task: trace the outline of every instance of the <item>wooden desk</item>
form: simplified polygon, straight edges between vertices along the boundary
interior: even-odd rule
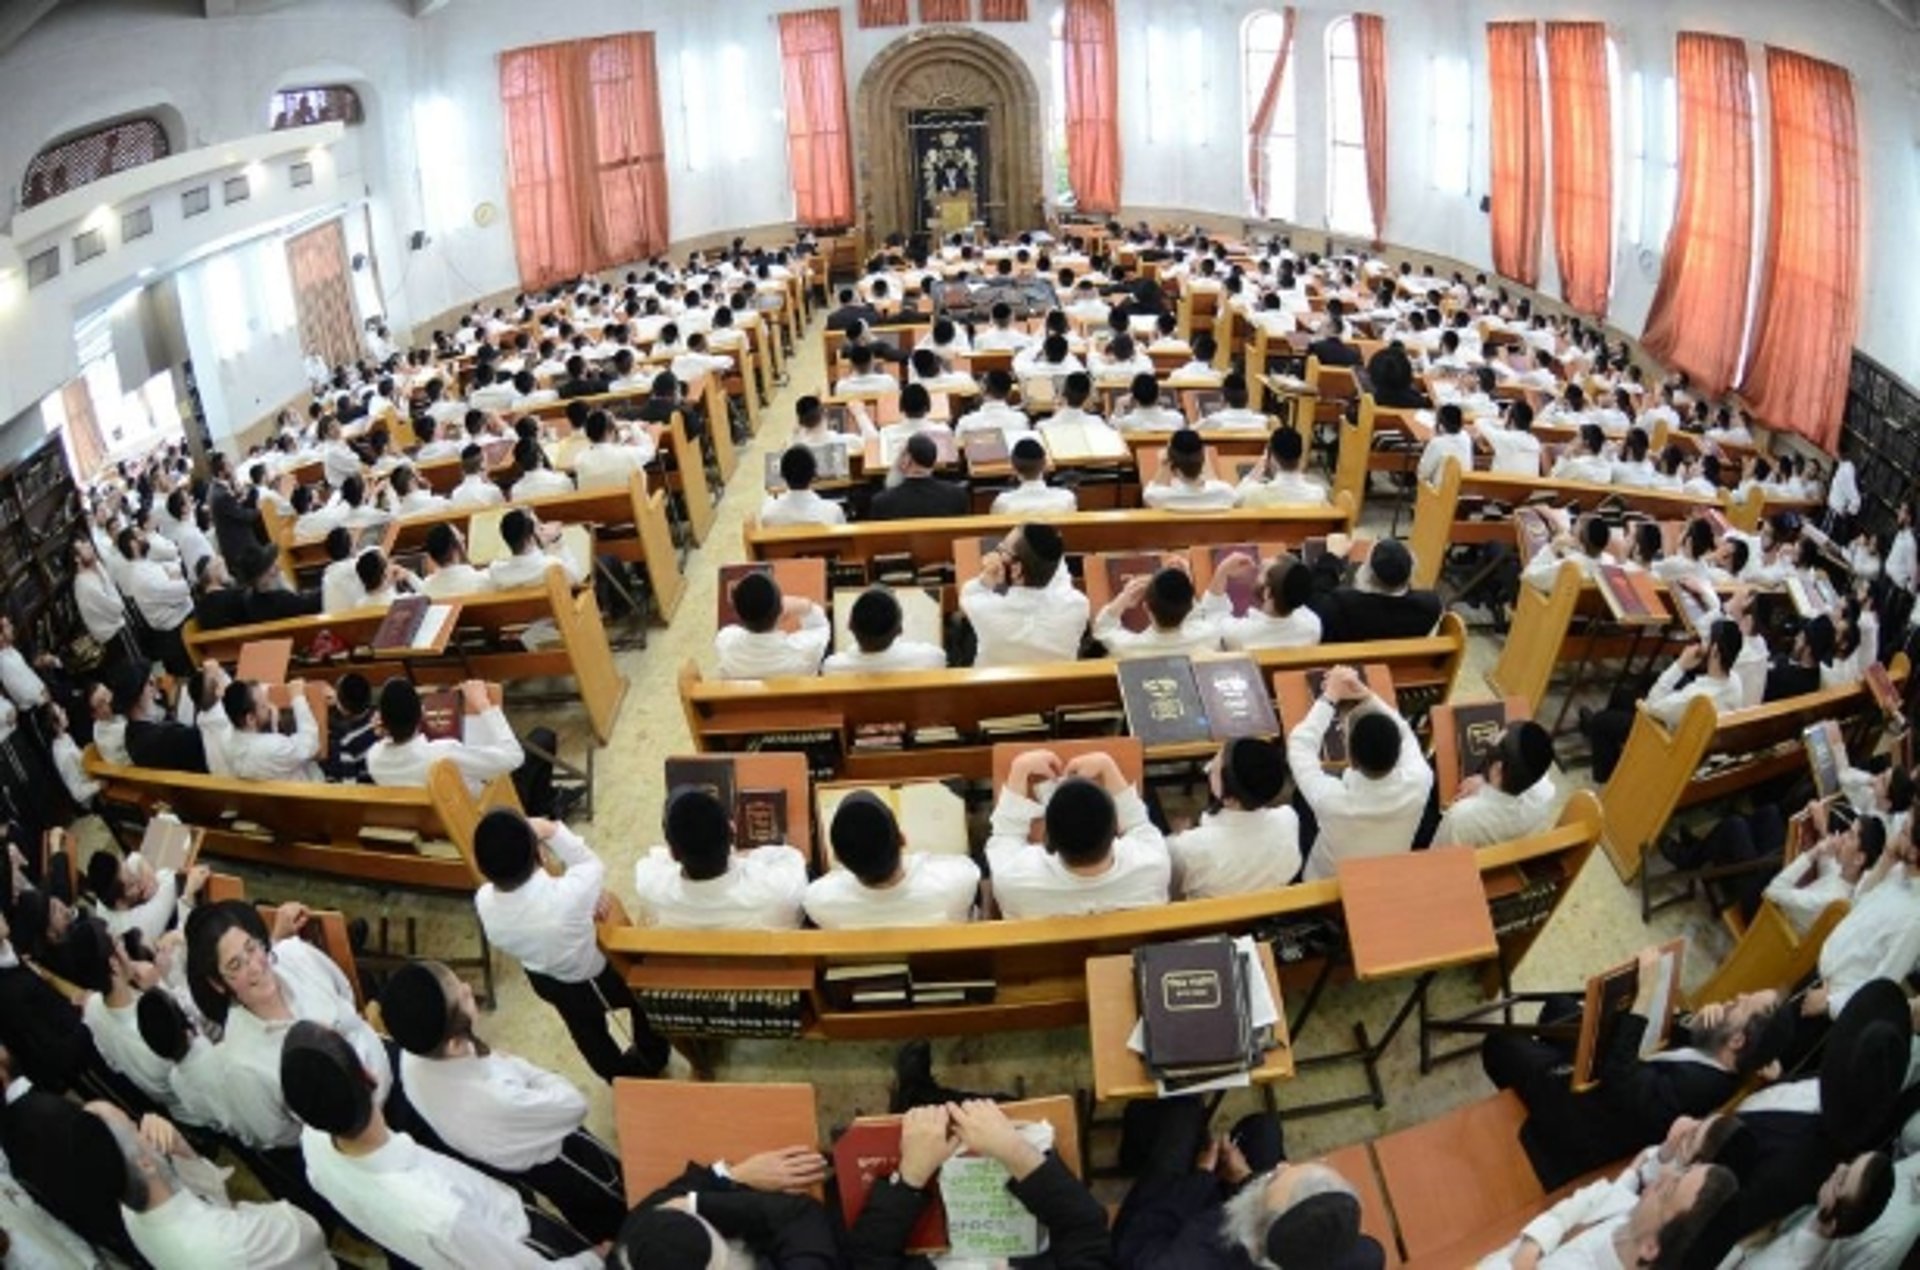
[[[788,844],[797,848],[811,860],[813,852],[812,810],[806,756],[796,752],[766,752],[759,753],[676,755],[670,757],[703,762],[722,760],[730,762],[733,768],[735,792],[753,789],[774,789],[785,793],[788,830]]]
[[[1336,863],[1356,978],[1364,980],[1389,978],[1490,959],[1499,952],[1474,849],[1462,846],[1399,854],[1343,860]]]
[[[1526,1116],[1525,1105],[1510,1090],[1449,1114],[1378,1139],[1373,1145],[1410,1262],[1453,1242],[1465,1232],[1477,1231],[1520,1209],[1533,1210],[1545,1194],[1517,1138]]]
[[[818,1148],[818,1119],[814,1087],[810,1084],[710,1084],[622,1078],[614,1082],[615,1134],[623,1169],[627,1201],[632,1205],[680,1175],[689,1161],[707,1165],[723,1159],[733,1164],[757,1153],[797,1145]]]
[[[1012,762],[1021,755],[1039,749],[1049,750],[1066,763],[1084,754],[1103,753],[1112,757],[1124,777],[1138,785],[1144,778],[1144,748],[1139,738],[1123,736],[1050,741],[1045,740],[995,743],[991,750],[992,793],[995,798],[1006,785]]]
[[[817,559],[783,559],[773,561],[723,567],[716,591],[716,630],[737,621],[730,589],[749,573],[769,571],[783,599],[789,597],[805,598],[819,605],[831,615],[831,603],[828,591],[825,560]],[[783,616],[780,623],[781,629],[790,631],[797,629],[797,622],[789,621]]]
[[[1353,1186],[1361,1205],[1361,1231],[1379,1244],[1384,1254],[1384,1267],[1396,1267],[1402,1264],[1396,1236],[1393,1209],[1381,1186],[1372,1143],[1362,1142],[1344,1147],[1321,1158],[1318,1162],[1332,1168]]]
[[[1128,1047],[1127,1042],[1140,1017],[1131,955],[1092,957],[1085,962],[1088,1019],[1094,1074],[1094,1096],[1101,1101],[1144,1099],[1158,1097],[1155,1081],[1143,1057]],[[1279,1021],[1275,1026],[1275,1039],[1261,1063],[1248,1074],[1255,1086],[1292,1078],[1295,1070],[1279,978],[1270,943],[1257,943],[1259,959]]]

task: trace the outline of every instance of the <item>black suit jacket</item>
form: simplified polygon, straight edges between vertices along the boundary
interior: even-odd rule
[[[870,502],[868,519],[877,520],[962,516],[970,512],[971,502],[965,485],[927,476],[906,478],[899,485],[876,494]]]
[[[293,617],[316,615],[321,611],[321,592],[317,589],[294,591],[279,587],[262,590],[250,589],[245,592],[246,622],[253,623],[280,620]]]
[[[1310,606],[1321,619],[1323,644],[1424,637],[1431,633],[1445,610],[1437,593],[1430,591],[1413,591],[1397,596],[1365,591],[1352,587],[1343,587],[1312,599]]]
[[[831,312],[826,319],[826,329],[830,331],[845,331],[853,329],[855,325],[876,326],[882,319],[881,314],[872,305],[860,304],[853,304],[839,307]]]
[[[1805,694],[1819,691],[1822,683],[1818,667],[1804,667],[1790,661],[1782,661],[1769,668],[1764,684],[1763,702],[1770,703]]]
[[[237,495],[225,483],[217,482],[210,487],[209,508],[219,552],[235,580],[242,583],[254,580],[272,564],[278,547],[263,540],[262,518],[257,506]]]
[[[74,1077],[95,1063],[95,1052],[90,1035],[76,1009],[32,969],[22,964],[0,969],[0,1040],[13,1056],[16,1074],[26,1075],[37,1086],[56,1094],[66,1091]]]
[[[1335,337],[1328,336],[1314,341],[1309,345],[1308,352],[1324,366],[1361,366],[1361,358],[1357,349]]]
[[[197,728],[171,721],[131,720],[126,731],[126,743],[130,757],[139,766],[158,769],[202,773],[208,772],[202,736]]]
[[[690,1163],[679,1178],[644,1198],[632,1211],[639,1212],[684,1195],[697,1194],[699,1215],[726,1238],[741,1241],[765,1264],[776,1270],[837,1270],[842,1265],[831,1221],[820,1203],[806,1196],[764,1193],[743,1188],[701,1166]]]
[[[111,1249],[136,1266],[145,1264],[135,1252],[123,1224],[118,1197],[113,1188],[100,1184],[92,1151],[102,1141],[98,1132],[80,1133],[95,1128],[80,1121],[91,1114],[76,1103],[35,1086],[6,1108],[0,1124],[0,1140],[16,1177],[39,1202],[76,1233],[97,1246]]]
[[[1115,1265],[1103,1208],[1057,1157],[1050,1153],[1040,1167],[1022,1181],[1010,1181],[1007,1188],[1049,1231],[1049,1251],[1039,1256],[1017,1260],[1014,1265],[1055,1270],[1094,1270]],[[847,1238],[847,1253],[852,1270],[900,1270],[930,1265],[925,1256],[908,1257],[902,1250],[929,1199],[926,1193],[889,1178],[875,1186]]]
[[[1755,1165],[1740,1181],[1739,1190],[1702,1231],[1686,1254],[1685,1270],[1714,1270],[1738,1241],[1815,1201],[1820,1187],[1843,1157],[1821,1128],[1819,1115],[1779,1111],[1741,1114],[1741,1119],[1756,1140]]]
[[[202,630],[216,630],[249,623],[246,591],[230,586],[203,591],[195,601],[194,610],[195,619]]]

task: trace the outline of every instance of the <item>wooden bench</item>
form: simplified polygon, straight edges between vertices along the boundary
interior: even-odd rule
[[[800,1036],[807,1039],[877,1039],[1073,1026],[1087,1020],[1085,961],[1094,956],[1128,953],[1137,946],[1222,932],[1244,932],[1274,920],[1336,914],[1341,899],[1338,880],[1330,879],[1237,896],[1175,902],[1143,909],[1088,915],[850,931],[699,931],[602,924],[600,943],[625,979],[638,991],[797,994],[801,1003]],[[822,985],[829,967],[903,962],[922,980],[991,979],[997,987],[991,1003],[899,1009],[838,1009],[828,1000]],[[1598,805],[1584,790],[1570,799],[1557,826],[1538,835],[1479,849],[1476,858],[1491,898],[1516,887],[1521,864],[1534,871],[1557,865],[1564,881],[1555,904],[1587,859],[1600,830]],[[1515,936],[1530,941],[1538,925]]]
[[[1712,975],[1687,997],[1693,1005],[1730,1000],[1744,993],[1772,989],[1786,994],[1815,972],[1824,939],[1846,915],[1850,906],[1843,901],[1828,905],[1803,935],[1772,901],[1763,901],[1732,949]]]
[[[1168,544],[1203,545],[1254,541],[1296,544],[1308,538],[1352,531],[1351,504],[1338,500],[1329,508],[1277,507],[1207,513],[1142,510],[1087,511],[1047,518],[1047,523],[1060,531],[1070,553],[1156,549]],[[870,567],[876,557],[911,557],[917,569],[952,563],[956,542],[1003,536],[1034,518],[1022,515],[974,515],[970,516],[861,522],[832,526],[762,526],[750,518],[742,532],[749,557],[766,561],[808,556]]]
[[[957,775],[978,779],[988,774],[992,736],[980,734],[983,721],[1075,709],[1120,711],[1121,699],[1115,660],[1099,659],[1020,666],[729,681],[703,679],[695,663],[687,661],[679,676],[680,699],[696,749],[722,751],[756,745],[769,734],[807,734],[821,738],[839,754],[840,773],[851,779],[880,780]],[[1250,651],[1269,682],[1278,673],[1343,663],[1386,665],[1405,709],[1418,718],[1417,702],[1436,703],[1449,697],[1465,653],[1465,628],[1456,614],[1446,614],[1433,636],[1412,639]],[[956,743],[867,750],[854,745],[859,728],[887,723],[913,728],[943,725],[959,730]],[[1155,751],[1154,758],[1185,756]],[[1211,752],[1211,742],[1195,750]]]
[[[1807,766],[1800,736],[1809,721],[1868,717],[1876,704],[1864,684],[1853,684],[1718,715],[1706,698],[1691,699],[1677,726],[1669,729],[1641,702],[1619,762],[1600,795],[1606,821],[1602,844],[1622,881],[1634,879],[1676,810],[1720,800]],[[1909,668],[1903,652],[1887,668],[1896,684],[1905,684]],[[1700,766],[1710,758],[1721,760],[1704,772]]]
[[[573,588],[560,568],[550,566],[543,586],[463,597],[455,634],[442,655],[374,651],[367,647],[387,614],[385,607],[370,607],[343,614],[310,616],[204,631],[190,621],[183,638],[195,663],[209,659],[235,665],[243,645],[262,639],[292,639],[294,650],[293,676],[329,680],[354,671],[374,680],[401,673],[424,683],[448,683],[477,678],[500,682],[571,676],[600,743],[608,742],[629,682],[616,668],[592,587]],[[521,631],[543,618],[553,623],[560,642],[538,649],[526,649],[518,643]],[[303,656],[323,630],[354,652],[314,663]],[[462,633],[480,631],[488,638],[485,646],[469,647]]]

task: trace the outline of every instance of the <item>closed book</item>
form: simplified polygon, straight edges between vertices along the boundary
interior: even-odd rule
[[[768,788],[743,788],[738,791],[734,812],[737,829],[738,846],[745,849],[783,844],[787,841],[787,796],[785,790]]]
[[[1216,388],[1189,390],[1187,396],[1191,403],[1190,418],[1197,422],[1220,412],[1226,408],[1225,392]]]
[[[1695,637],[1704,639],[1709,636],[1712,624],[1717,618],[1715,613],[1684,579],[1677,580],[1669,586],[1668,591],[1682,620]]]
[[[835,1142],[832,1152],[835,1182],[846,1226],[850,1229],[865,1207],[873,1188],[899,1169],[901,1125],[897,1117],[855,1119]],[[916,1253],[944,1250],[948,1245],[945,1211],[937,1187],[930,1187],[920,1216],[905,1241],[903,1252]]]
[[[721,565],[717,591],[717,629],[739,624],[740,620],[733,601],[733,591],[741,579],[754,573],[772,574],[773,566],[764,562]]]
[[[409,648],[431,605],[431,600],[425,596],[406,596],[395,599],[372,637],[371,645],[375,651],[386,651]]]
[[[1571,1084],[1576,1093],[1597,1085],[1598,1071],[1612,1045],[1620,1023],[1620,1016],[1631,1009],[1640,989],[1638,959],[1620,964],[1589,979],[1581,1012]],[[1686,944],[1684,937],[1663,943],[1654,973],[1658,976],[1639,1053],[1643,1059],[1659,1049],[1668,1035],[1679,996],[1679,977]]]
[[[1116,667],[1130,733],[1149,749],[1192,744],[1209,740],[1212,736],[1191,660],[1183,655],[1124,659]]]
[[[462,740],[464,735],[464,699],[458,688],[447,689],[421,694],[421,733],[429,740]]]
[[[1522,506],[1514,511],[1514,522],[1523,567],[1551,544],[1555,535],[1555,525],[1542,507]]]
[[[1649,576],[1643,572],[1631,571],[1619,565],[1601,564],[1594,569],[1601,593],[1616,620],[1634,624],[1649,624],[1663,622],[1667,617],[1665,606],[1653,590]]]
[[[876,998],[874,994],[889,993],[898,994],[898,1004],[905,1004],[911,981],[907,963],[878,963],[870,965],[829,967],[823,972],[822,993],[828,1003],[837,1009],[850,1009],[859,1004],[873,1004]],[[855,999],[864,995],[865,1001]]]
[[[1803,743],[1810,765],[1817,798],[1827,798],[1841,793],[1841,772],[1848,762],[1843,740],[1837,722],[1829,720],[1809,725],[1803,732]]]
[[[1244,986],[1241,982],[1241,964],[1232,937],[1216,937],[1147,946],[1134,950],[1134,966],[1145,1035],[1146,1061],[1153,1069],[1233,1069],[1245,1063],[1249,1046]]]
[[[697,789],[709,794],[731,812],[736,803],[735,762],[726,758],[667,758],[664,767],[664,783],[669,794],[683,788]]]
[[[832,431],[845,435],[857,435],[859,431],[858,424],[850,407],[844,403],[830,403],[823,406],[823,418],[826,425]]]
[[[1885,665],[1876,661],[1868,666],[1863,677],[1865,685],[1880,709],[1891,717],[1903,714],[1903,705],[1898,689]]]
[[[1228,581],[1225,592],[1235,618],[1243,616],[1254,607],[1258,573],[1234,577]],[[1249,543],[1218,544],[1209,548],[1213,569],[1217,573],[1225,560],[1236,555],[1244,555],[1259,563],[1260,553],[1257,544]],[[1321,545],[1324,552],[1325,544],[1322,538]]]
[[[961,441],[966,463],[970,467],[1005,465],[1010,461],[1010,451],[1004,431],[997,427],[968,432]]]
[[[850,477],[849,447],[835,443],[821,444],[808,444],[807,448],[814,456],[816,463],[816,480],[843,481]]]
[[[1281,729],[1264,679],[1257,664],[1249,656],[1197,659],[1191,664],[1212,738],[1221,742],[1244,737],[1275,737]]]
[[[1335,705],[1336,716],[1325,731],[1321,753],[1323,763],[1341,765],[1348,763],[1347,724],[1356,702],[1340,702]],[[1305,671],[1309,701],[1318,701],[1324,692],[1326,668]],[[1364,666],[1357,668],[1363,685],[1368,682]]]
[[[1110,596],[1118,596],[1130,580],[1140,576],[1151,577],[1163,566],[1162,556],[1155,552],[1108,553],[1100,557],[1107,579]],[[1125,629],[1137,633],[1146,631],[1151,620],[1143,600],[1121,613],[1121,621]]]
[[[1501,737],[1509,723],[1506,703],[1501,700],[1457,704],[1449,703],[1430,712],[1437,768],[1441,779],[1441,805],[1449,803],[1461,780],[1485,773],[1496,752]]]

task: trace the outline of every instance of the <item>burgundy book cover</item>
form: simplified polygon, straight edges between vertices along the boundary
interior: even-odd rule
[[[1137,576],[1152,576],[1163,565],[1160,553],[1150,552],[1111,553],[1103,557],[1111,597],[1118,596],[1130,579]],[[1137,633],[1145,631],[1150,624],[1150,617],[1143,602],[1135,605],[1122,614],[1122,624],[1127,630]]]
[[[968,466],[1002,465],[1010,461],[1010,452],[1004,432],[997,427],[968,433],[963,442],[965,458]]]
[[[371,646],[376,651],[407,648],[420,628],[431,602],[427,596],[404,596],[394,600],[390,608],[373,635]]]
[[[421,695],[421,732],[428,740],[462,740],[464,735],[464,702],[458,688],[450,688]]]
[[[898,1122],[880,1123],[855,1119],[835,1143],[832,1156],[844,1223],[850,1229],[863,1209],[874,1186],[891,1175],[899,1166],[901,1129]],[[941,1250],[949,1246],[945,1213],[938,1186],[928,1186],[926,1207],[906,1240],[905,1251],[914,1253]]]
[[[1231,579],[1228,583],[1225,593],[1231,604],[1232,612],[1235,617],[1244,616],[1253,606],[1258,575],[1257,571],[1253,575]],[[1247,555],[1258,564],[1260,555],[1257,545],[1250,543],[1219,544],[1210,548],[1213,569],[1217,573],[1222,563],[1228,558],[1237,554]]]
[[[1242,737],[1277,737],[1281,730],[1270,696],[1257,664],[1247,657],[1193,661],[1193,671],[1213,739],[1223,742]]]
[[[735,812],[738,846],[745,849],[782,844],[787,841],[787,796],[785,790],[766,788],[744,788],[738,791]]]
[[[772,564],[762,563],[741,563],[721,566],[717,594],[717,629],[738,624],[740,620],[733,603],[733,590],[740,580],[749,575],[759,573],[772,574]]]

